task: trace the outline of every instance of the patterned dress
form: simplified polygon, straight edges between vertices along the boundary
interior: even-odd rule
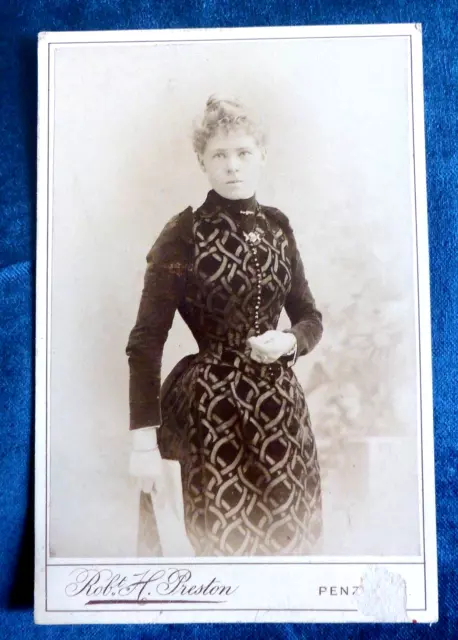
[[[322,336],[322,322],[304,274],[302,263],[288,219],[278,210],[257,204],[255,199],[228,201],[211,190],[204,204],[194,212],[190,208],[170,220],[148,255],[148,265],[137,321],[129,339],[131,429],[159,424],[158,441],[163,458],[180,460],[187,534],[198,556],[311,554],[321,535],[321,493],[319,463],[307,405],[301,387],[292,368],[296,358],[310,352]],[[247,338],[276,328],[283,307],[288,314],[297,342],[296,355],[284,356],[268,366],[251,360]],[[177,309],[196,339],[200,351],[182,359],[160,387],[160,369],[163,347]]]

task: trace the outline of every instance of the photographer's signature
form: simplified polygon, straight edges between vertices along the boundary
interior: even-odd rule
[[[68,597],[85,596],[89,598],[85,605],[117,604],[144,604],[195,603],[218,604],[226,602],[224,598],[231,595],[237,591],[238,587],[221,583],[216,577],[202,583],[193,580],[192,572],[188,569],[180,568],[156,568],[130,574],[125,574],[108,569],[78,568],[72,574],[72,580],[65,588],[65,593]]]

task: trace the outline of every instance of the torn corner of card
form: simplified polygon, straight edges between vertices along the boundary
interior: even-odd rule
[[[390,571],[383,567],[371,567],[361,576],[361,583],[359,592],[355,597],[356,604],[361,613],[376,622],[409,622],[406,609],[407,605],[407,594],[406,581],[400,574]]]

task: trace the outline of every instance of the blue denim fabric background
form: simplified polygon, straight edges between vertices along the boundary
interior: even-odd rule
[[[219,637],[318,638],[357,640],[364,638],[425,638],[440,637],[458,639],[458,584],[455,562],[458,515],[456,508],[458,388],[457,344],[458,290],[457,248],[458,230],[458,5],[450,0],[281,0],[129,0],[55,0],[2,0],[0,7],[0,203],[0,416],[1,426],[0,449],[0,637],[31,638],[148,638],[159,637],[192,638],[201,635],[208,640]],[[440,601],[440,621],[438,625],[216,625],[200,626],[180,625],[97,627],[34,627],[32,611],[33,579],[33,459],[32,454],[34,319],[34,292],[36,153],[36,35],[41,30],[77,30],[364,23],[388,23],[392,22],[419,22],[423,24],[432,311]]]

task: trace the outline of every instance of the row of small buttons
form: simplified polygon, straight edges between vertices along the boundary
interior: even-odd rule
[[[251,247],[254,258],[255,267],[256,271],[256,299],[255,306],[254,323],[255,335],[260,335],[260,325],[259,316],[261,304],[261,291],[262,273],[259,261],[258,252],[257,248],[249,239],[248,242]],[[275,375],[270,365],[266,365],[267,372],[272,379],[274,379]]]
[[[262,276],[256,246],[252,246],[252,252],[253,252],[256,271],[256,281],[257,290],[255,306],[255,317],[254,322],[256,335],[260,335],[259,315],[260,311],[261,301],[261,278]]]

